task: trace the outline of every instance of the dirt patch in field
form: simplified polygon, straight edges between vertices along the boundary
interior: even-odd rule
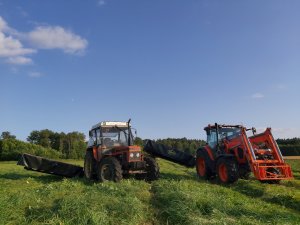
[[[300,156],[284,156],[284,159],[291,159],[296,160],[300,160]]]

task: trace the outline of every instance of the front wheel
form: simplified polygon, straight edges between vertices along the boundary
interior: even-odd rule
[[[141,180],[143,179],[147,181],[153,181],[158,179],[159,177],[160,172],[159,171],[159,166],[155,159],[149,156],[145,156],[144,159],[144,160],[146,164],[145,171],[147,173],[140,174],[136,174],[135,178]]]
[[[122,168],[120,163],[116,158],[112,157],[106,157],[108,158],[103,158],[100,162],[97,169],[97,177],[100,182],[109,181],[119,182],[123,178],[122,175]]]
[[[238,168],[236,161],[234,160],[235,159],[222,157],[218,159],[217,164],[217,173],[218,181],[221,183],[227,184],[236,182],[237,181],[239,177]]]

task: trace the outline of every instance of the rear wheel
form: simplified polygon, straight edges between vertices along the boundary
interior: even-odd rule
[[[122,178],[122,170],[120,162],[115,158],[113,157],[108,157],[101,160],[97,169],[97,177],[100,182],[109,181],[119,182]]]
[[[140,174],[136,174],[136,179],[149,181],[153,181],[158,179],[159,177],[159,166],[155,159],[149,156],[145,156],[144,159],[144,160],[146,163],[145,173]]]
[[[238,172],[238,168],[237,164],[235,160],[231,158],[226,158],[222,157],[218,159],[217,164],[217,175],[219,182],[226,184],[232,183],[238,180],[239,176]]]
[[[93,156],[93,152],[91,151],[86,151],[86,153],[84,161],[84,174],[87,179],[94,179],[95,177],[95,160]]]
[[[208,180],[215,175],[214,174],[212,171],[211,166],[212,168],[211,161],[207,153],[202,150],[197,152],[196,167],[197,173],[199,177],[204,179]]]

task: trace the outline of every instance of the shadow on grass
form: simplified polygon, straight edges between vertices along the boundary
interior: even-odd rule
[[[227,187],[229,187],[235,191],[236,191],[242,194],[246,195],[250,197],[257,198],[259,198],[263,196],[265,192],[265,188],[264,186],[254,187],[249,184],[251,183],[246,182],[244,183],[235,183],[229,186]]]
[[[194,177],[188,174],[177,174],[165,172],[161,172],[160,174],[160,178],[158,179],[173,180],[196,180],[196,176],[194,174]]]
[[[32,174],[22,174],[14,172],[12,172],[10,173],[0,174],[0,179],[16,180],[25,179],[31,178],[39,182],[46,183],[60,181],[64,178],[62,177],[51,175],[44,175],[40,176]]]
[[[240,183],[233,185],[227,187],[229,187],[233,190],[250,197],[254,198],[258,198],[265,202],[275,204],[289,208],[300,212],[300,201],[296,199],[289,195],[285,195],[285,192],[280,195],[276,194],[277,195],[272,195],[272,193],[266,193],[265,190],[265,185],[254,187],[252,186],[248,183]],[[271,184],[267,184],[267,185],[271,185]],[[275,184],[273,184],[273,185],[277,185]]]

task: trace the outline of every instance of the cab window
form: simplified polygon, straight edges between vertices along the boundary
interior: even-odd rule
[[[97,129],[96,132],[97,145],[99,145],[101,143],[101,139],[100,136],[101,138],[100,133],[100,129]]]
[[[96,141],[96,135],[95,130],[91,130],[89,133],[89,137],[88,146],[92,146],[95,145]]]
[[[217,137],[216,130],[211,130],[209,134],[207,136],[207,142],[209,146],[213,149],[216,147],[217,143]]]

